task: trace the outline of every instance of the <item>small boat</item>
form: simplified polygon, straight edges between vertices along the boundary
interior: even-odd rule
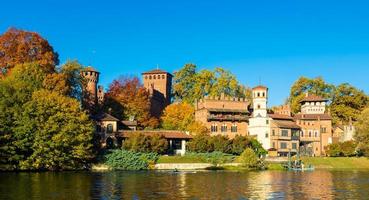
[[[306,166],[300,158],[298,154],[296,160],[293,161],[292,162],[290,152],[288,155],[288,162],[285,166],[284,164],[285,169],[286,169],[290,171],[313,171],[315,170],[314,166],[310,165],[310,164]]]

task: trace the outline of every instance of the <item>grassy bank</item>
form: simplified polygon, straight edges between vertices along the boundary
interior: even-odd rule
[[[312,164],[317,169],[369,169],[369,160],[368,158],[360,157],[361,158],[353,157],[303,157],[302,160],[307,164]]]
[[[205,159],[199,157],[181,156],[160,156],[157,162],[158,163],[207,163]]]

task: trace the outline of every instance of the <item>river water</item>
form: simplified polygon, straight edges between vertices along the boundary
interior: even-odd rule
[[[106,172],[53,172],[31,173],[0,173],[0,199],[63,199],[67,200],[80,199],[202,199],[369,199],[369,171],[317,171],[311,172],[297,172],[275,171],[247,172],[221,171],[211,171],[181,172],[177,173],[161,171],[150,171],[128,172],[124,171]]]

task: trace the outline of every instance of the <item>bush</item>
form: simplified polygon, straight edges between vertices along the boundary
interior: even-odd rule
[[[236,155],[240,155],[246,148],[250,146],[250,141],[248,137],[238,135],[234,137],[236,138],[231,139],[233,140],[232,141],[231,153]]]
[[[254,151],[250,148],[246,148],[238,158],[237,160],[242,164],[242,166],[249,168],[254,168],[258,167],[258,164],[259,160],[257,156]]]
[[[133,133],[132,136],[127,139],[123,142],[123,149],[130,151],[137,152],[154,152],[159,154],[163,154],[167,152],[168,148],[168,143],[164,136],[162,135],[157,134],[152,136],[148,136],[141,133]]]
[[[347,142],[337,143],[331,144],[326,147],[326,152],[328,156],[335,157],[343,156],[348,157],[359,155],[360,155],[360,152],[357,152],[356,149],[357,147],[357,143],[353,141],[345,141]]]
[[[230,153],[231,151],[231,141],[228,137],[220,135],[215,135],[217,136],[213,136],[210,138],[210,142],[212,146],[213,151],[216,151],[226,153]]]
[[[135,152],[123,150],[113,150],[105,156],[105,164],[114,169],[125,170],[141,170],[148,169],[150,165],[154,164],[158,159],[159,158],[158,154],[154,153],[145,153]]]
[[[207,134],[199,134],[195,136],[194,137],[189,143],[188,141],[188,147],[189,151],[200,153],[212,152],[213,151],[213,147],[210,141],[211,140],[211,136]]]
[[[259,157],[263,156],[267,154],[267,151],[263,148],[261,143],[255,139],[253,137],[253,140],[252,138],[250,142],[251,146],[251,147],[254,151],[258,157]]]

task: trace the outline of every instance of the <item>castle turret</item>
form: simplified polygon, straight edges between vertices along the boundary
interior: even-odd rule
[[[253,101],[253,108],[254,112],[253,113],[253,117],[266,117],[267,115],[267,104],[268,92],[268,88],[264,86],[258,85],[260,86],[255,87],[252,89]]]
[[[85,85],[83,93],[84,93],[85,102],[88,102],[89,104],[96,105],[98,101],[97,94],[97,84],[99,80],[99,74],[100,74],[97,70],[90,66],[85,68],[81,71],[81,74],[83,77],[85,81]]]

